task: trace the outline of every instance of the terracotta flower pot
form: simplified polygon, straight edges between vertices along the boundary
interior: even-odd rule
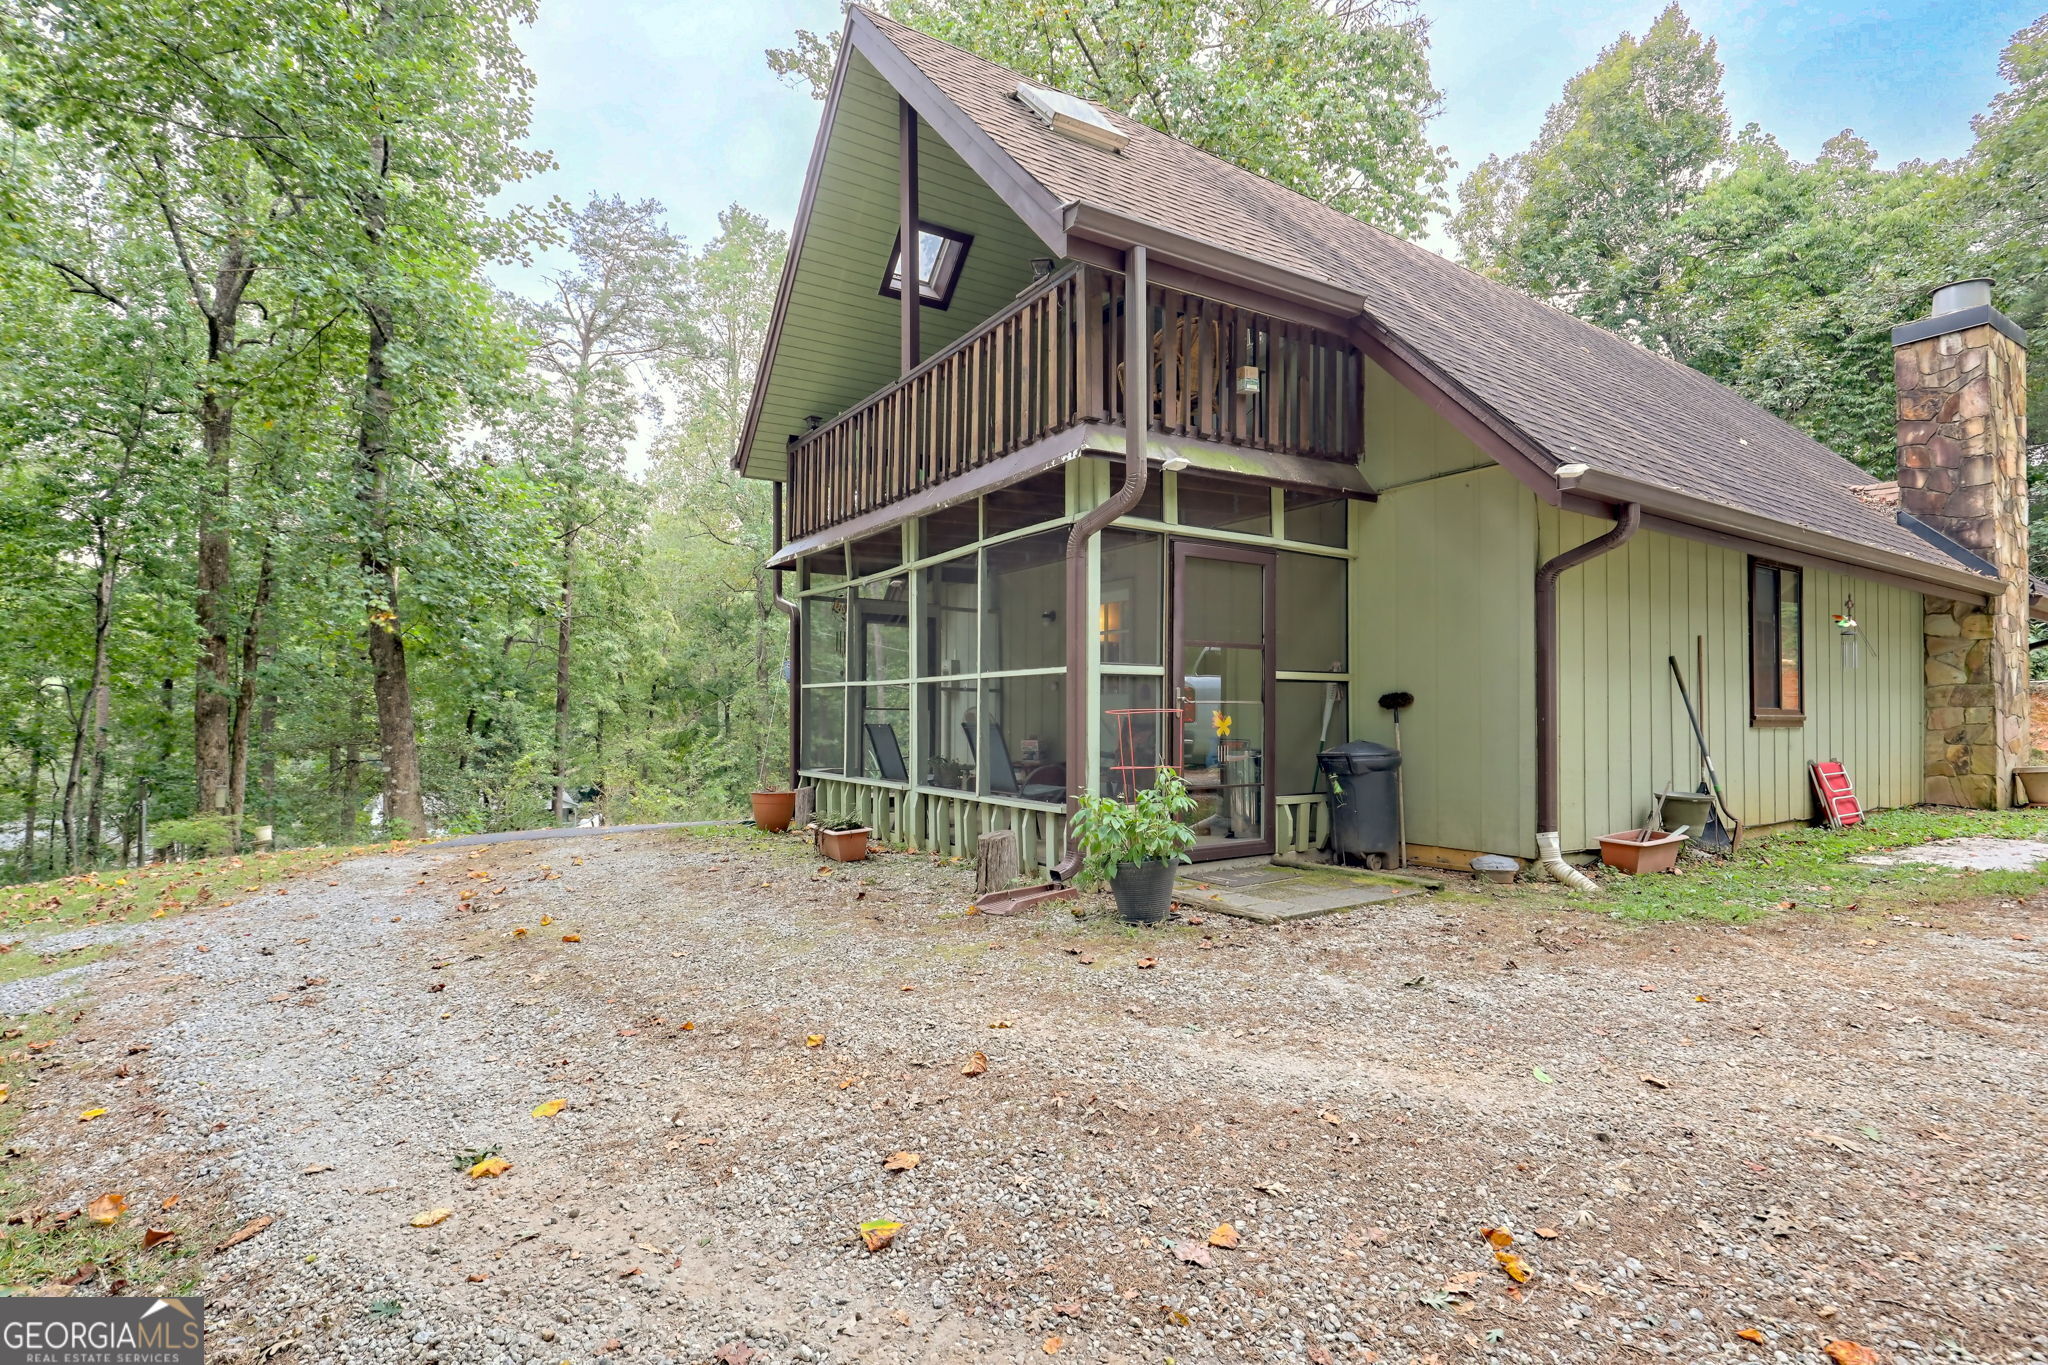
[[[750,799],[754,822],[757,828],[772,832],[779,832],[787,829],[794,817],[795,797],[794,791],[751,792]]]
[[[1646,840],[1640,839],[1641,830],[1632,830],[1604,836],[1599,840],[1603,863],[1625,874],[1645,874],[1673,871],[1687,836],[1681,833],[1655,833]]]
[[[861,861],[867,859],[869,840],[873,831],[867,827],[841,830],[823,829],[818,831],[818,844],[825,857],[834,861],[845,862]]]

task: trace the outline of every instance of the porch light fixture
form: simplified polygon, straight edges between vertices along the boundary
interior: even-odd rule
[[[925,306],[943,310],[949,307],[967,253],[973,242],[972,235],[922,221],[919,225],[918,281],[920,302]],[[892,245],[882,285],[878,292],[883,297],[894,299],[902,297],[902,235],[899,231]]]
[[[1185,455],[1174,454],[1163,458],[1161,462],[1161,470],[1167,472],[1179,472],[1189,467],[1190,461]]]
[[[1016,92],[1017,98],[1054,132],[1098,149],[1114,153],[1122,150],[1129,140],[1127,135],[1118,130],[1100,110],[1088,102],[1063,92],[1020,83]]]

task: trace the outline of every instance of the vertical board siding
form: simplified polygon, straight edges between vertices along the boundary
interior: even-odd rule
[[[1910,591],[1819,569],[1804,570],[1806,721],[1798,727],[1755,727],[1749,721],[1747,556],[1739,551],[1645,531],[1622,548],[1566,573],[1560,583],[1561,832],[1566,849],[1592,848],[1600,835],[1642,824],[1656,789],[1696,787],[1701,773],[1692,732],[1666,660],[1675,655],[1694,695],[1732,808],[1745,823],[1759,826],[1814,818],[1815,808],[1806,764],[1814,759],[1843,760],[1867,809],[1911,805],[1921,798],[1922,598]],[[1611,524],[1533,503],[1541,558],[1593,538]],[[1844,667],[1839,631],[1830,619],[1851,595],[1862,630],[1863,662],[1856,670]],[[1695,641],[1705,637],[1707,682],[1703,696],[1695,688]]]
[[[1371,504],[1355,503],[1352,655],[1351,724],[1354,737],[1392,743],[1392,717],[1376,703],[1386,691],[1412,691],[1416,704],[1402,715],[1404,793],[1408,842],[1527,856],[1533,853],[1533,573],[1536,531],[1532,497],[1504,470],[1494,468],[1420,483]],[[1376,424],[1368,442],[1382,435]]]

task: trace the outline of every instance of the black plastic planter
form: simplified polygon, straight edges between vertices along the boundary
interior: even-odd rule
[[[1160,860],[1142,863],[1122,863],[1109,881],[1122,921],[1134,924],[1157,924],[1167,919],[1171,907],[1176,865],[1172,861]]]

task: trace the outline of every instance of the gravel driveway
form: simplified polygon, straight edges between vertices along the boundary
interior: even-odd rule
[[[963,914],[968,871],[898,854],[827,873],[796,838],[688,831],[360,857],[228,908],[188,913],[74,977],[85,1009],[32,1090],[18,1135],[63,1200],[121,1188],[155,1220],[189,1220],[188,1245],[267,1216],[275,1223],[201,1265],[215,1361],[1025,1361],[1814,1361],[1832,1340],[1860,1342],[1883,1360],[2048,1360],[2048,1164],[2039,1132],[2048,1108],[2048,988],[2033,904],[1960,905],[1927,922],[1786,915],[1762,927],[1622,926],[1592,914],[1534,916],[1510,897],[1407,900],[1279,930],[1211,919],[1147,933],[1116,928],[1099,905],[1003,920]],[[878,1218],[904,1224],[882,1252],[862,1247],[857,1225]],[[462,1169],[494,1154],[511,1167],[492,1179]]]

